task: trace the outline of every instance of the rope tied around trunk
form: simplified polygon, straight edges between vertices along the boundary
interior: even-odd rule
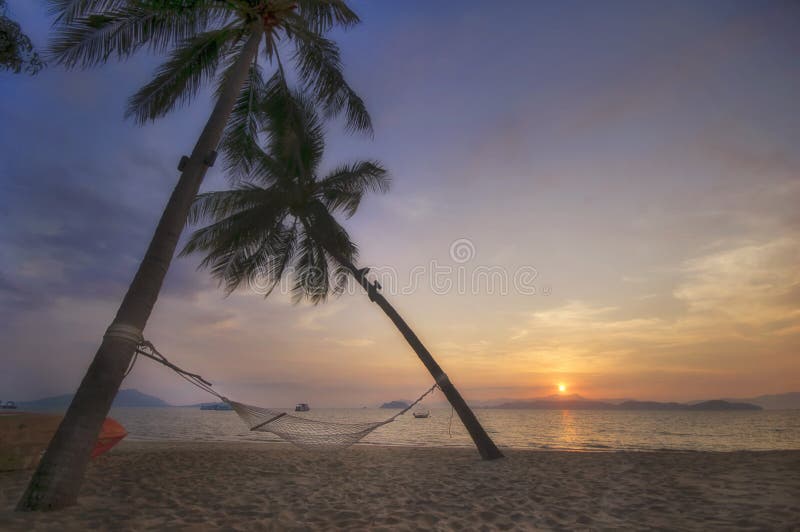
[[[122,323],[115,323],[110,324],[104,335],[104,338],[116,338],[136,343],[137,345],[142,343],[144,339],[142,330],[133,325]]]

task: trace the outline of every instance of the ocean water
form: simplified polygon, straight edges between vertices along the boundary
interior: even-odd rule
[[[773,450],[800,450],[800,410],[780,411],[672,412],[476,409],[475,413],[496,443],[501,447],[525,449],[614,450],[692,450],[696,451]],[[233,411],[212,411],[178,407],[172,408],[113,408],[111,415],[125,426],[131,440],[210,441],[281,441],[269,433],[251,432]],[[471,440],[456,415],[451,416],[451,409],[433,409],[429,418],[416,419],[409,413],[378,429],[361,441],[365,444],[449,447],[471,446]],[[398,411],[382,409],[315,409],[306,413],[290,413],[313,419],[350,423],[385,420]]]

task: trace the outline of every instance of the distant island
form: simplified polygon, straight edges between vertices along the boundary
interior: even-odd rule
[[[387,409],[403,409],[408,407],[409,403],[405,401],[398,400],[387,402],[382,404],[380,408]]]
[[[733,402],[722,400],[713,400],[690,403],[665,402],[626,400],[620,403],[614,403],[587,399],[577,395],[568,396],[552,396],[543,398],[503,403],[489,408],[506,409],[544,409],[567,410],[635,410],[660,411],[664,410],[699,411],[757,410],[763,410],[761,406],[749,403]]]
[[[767,395],[744,399],[725,399],[694,401],[684,403],[672,402],[641,401],[633,399],[588,399],[576,394],[566,395],[554,395],[538,398],[517,400],[509,398],[505,399],[485,400],[472,406],[477,408],[506,409],[600,410],[635,410],[646,411],[663,410],[708,411],[800,409],[800,391],[773,395]],[[158,397],[141,392],[135,389],[119,390],[112,407],[169,407],[174,406]],[[30,401],[16,401],[18,409],[36,411],[65,411],[73,398],[73,394],[64,394]],[[411,402],[402,399],[382,403],[381,409],[406,409]],[[181,406],[188,408],[199,408],[208,402]],[[450,407],[445,402],[440,407]]]
[[[143,393],[135,389],[122,389],[117,394],[112,405],[114,407],[166,407],[173,406],[157,397]],[[16,403],[20,409],[29,410],[65,410],[69,405],[73,398],[74,394],[63,394],[65,395],[54,396],[31,401],[24,401]]]
[[[800,392],[790,392],[780,394],[764,395],[748,398],[741,398],[733,399],[725,398],[724,401],[735,402],[740,402],[754,404],[768,410],[783,410],[800,409]]]

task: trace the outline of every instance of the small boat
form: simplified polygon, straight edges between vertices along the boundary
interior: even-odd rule
[[[296,413],[297,412],[305,412],[310,411],[310,406],[306,403],[298,403],[295,408]]]
[[[429,410],[425,410],[423,411],[417,411],[413,412],[414,419],[415,418],[427,418],[431,415]]]
[[[0,400],[0,408],[5,409],[17,409],[17,407],[14,401],[7,401],[4,405]]]
[[[234,410],[229,404],[226,403],[207,403],[201,404],[200,409],[203,410],[228,411]]]

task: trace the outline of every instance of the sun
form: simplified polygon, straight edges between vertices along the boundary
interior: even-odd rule
[[[567,390],[567,386],[564,384],[559,384],[558,387],[559,392],[562,393],[566,391]]]

